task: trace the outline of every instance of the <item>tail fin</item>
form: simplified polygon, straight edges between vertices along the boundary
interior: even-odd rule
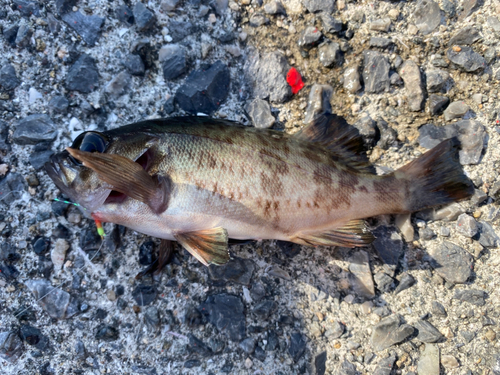
[[[464,173],[459,161],[458,153],[460,144],[456,136],[442,142],[432,149],[417,159],[404,166],[397,171],[404,174],[406,179],[410,180],[410,198],[408,202],[407,208],[409,212],[418,211],[433,206],[445,204],[467,198],[473,195],[474,191],[474,187],[471,181]]]

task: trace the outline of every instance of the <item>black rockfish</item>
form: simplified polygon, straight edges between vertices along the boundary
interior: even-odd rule
[[[362,220],[375,215],[412,212],[470,197],[474,191],[472,183],[464,174],[458,160],[459,143],[456,138],[446,140],[422,156],[392,173],[382,176],[377,176],[362,150],[362,142],[356,130],[336,115],[325,115],[294,135],[272,130],[265,130],[242,126],[233,122],[203,117],[181,117],[146,121],[103,132],[88,131],[78,136],[71,147],[53,157],[45,166],[49,175],[61,191],[83,207],[86,214],[100,221],[116,223],[155,237],[178,242],[204,264],[222,264],[228,261],[228,239],[278,239],[305,245],[317,245],[354,247],[369,244],[373,238]]]

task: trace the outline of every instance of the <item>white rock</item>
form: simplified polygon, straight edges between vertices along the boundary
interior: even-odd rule
[[[53,263],[56,270],[61,270],[64,263],[66,253],[70,246],[68,242],[66,240],[62,239],[58,239],[55,243],[55,245],[51,252],[51,259]]]

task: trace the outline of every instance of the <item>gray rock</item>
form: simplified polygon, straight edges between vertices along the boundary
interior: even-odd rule
[[[239,343],[239,347],[246,353],[248,354],[252,354],[254,352],[256,345],[256,340],[253,338],[250,337],[245,339]]]
[[[119,330],[115,327],[108,325],[105,324],[98,326],[96,330],[95,337],[98,340],[100,340],[108,342],[116,341],[119,337]]]
[[[346,68],[343,75],[343,85],[344,89],[353,94],[360,90],[362,87],[360,81],[360,75],[358,66],[355,66],[357,65]]]
[[[18,332],[14,330],[9,331],[0,332],[0,358],[11,363],[15,363],[23,353],[25,349],[22,341],[18,334]]]
[[[342,21],[340,21],[332,17],[329,13],[323,12],[319,14],[321,19],[324,31],[328,33],[337,33],[341,31],[343,26]]]
[[[378,19],[370,23],[370,30],[372,30],[384,32],[388,32],[390,28],[391,24],[391,20],[388,18],[381,18],[383,19]]]
[[[473,264],[473,258],[466,250],[448,241],[444,241],[441,246],[433,248],[429,253],[433,258],[433,266],[436,272],[443,278],[450,283],[456,284],[465,283],[471,275]]]
[[[426,344],[424,349],[419,358],[417,367],[417,371],[418,375],[440,375],[440,351],[438,346],[434,344]]]
[[[374,350],[379,352],[388,348],[395,344],[402,342],[414,332],[414,328],[407,324],[401,324],[400,317],[399,315],[392,315],[380,321],[377,325],[373,327],[373,331],[371,337],[371,343]]]
[[[256,12],[252,14],[249,21],[250,26],[255,27],[259,27],[269,23],[271,21],[265,15],[259,12]]]
[[[172,44],[162,47],[159,53],[159,59],[162,67],[163,75],[165,80],[171,80],[176,78],[182,74],[186,71],[186,53],[184,48],[177,44]]]
[[[139,31],[143,32],[149,30],[154,26],[156,22],[156,18],[152,12],[141,2],[136,2],[133,9],[133,13],[135,22]]]
[[[400,75],[404,82],[407,91],[407,95],[409,107],[411,111],[421,111],[424,100],[424,92],[422,86],[422,82],[418,65],[412,60],[406,60],[403,64],[400,70]]]
[[[388,38],[376,37],[371,37],[369,41],[369,46],[372,47],[380,48],[384,49],[392,45],[393,43],[393,41],[392,40]]]
[[[475,189],[474,195],[470,198],[471,203],[476,206],[478,206],[485,201],[488,197],[488,196],[484,191],[479,189]]]
[[[267,53],[261,56],[257,50],[253,49],[250,53],[245,65],[244,69],[247,79],[251,84],[254,96],[261,99],[268,99],[273,103],[283,103],[292,95],[292,91],[285,78],[290,67],[284,54],[278,51]]]
[[[433,232],[429,227],[419,228],[419,238],[425,241],[433,239],[436,235],[434,231]]]
[[[132,292],[132,296],[138,306],[148,306],[154,302],[158,293],[155,287],[150,285],[141,284],[136,286],[136,287]]]
[[[390,83],[389,74],[390,65],[386,57],[379,52],[366,50],[363,52],[364,58],[363,78],[365,85],[365,91],[372,93],[378,93],[389,90]]]
[[[88,45],[94,46],[98,39],[100,35],[101,28],[103,24],[105,19],[97,16],[91,15],[90,16],[84,15],[79,11],[75,11],[77,12],[72,12],[62,15],[62,19],[73,29],[77,32]]]
[[[199,311],[207,318],[210,323],[216,327],[218,331],[227,335],[231,341],[241,341],[245,335],[245,322],[244,307],[241,298],[223,293],[221,294],[209,296],[206,301],[199,306]]]
[[[463,207],[458,203],[452,203],[440,209],[435,211],[432,217],[433,220],[454,221],[459,217],[459,215],[464,213],[465,211]]]
[[[6,42],[9,45],[13,48],[17,47],[16,46],[15,41],[19,27],[18,25],[13,25],[15,26],[4,28],[3,31],[3,36]]]
[[[485,304],[486,294],[484,291],[475,289],[470,289],[466,290],[456,290],[454,295],[453,298],[462,301],[470,303],[477,306],[484,306]]]
[[[394,368],[394,364],[396,360],[396,356],[393,352],[389,357],[381,359],[378,363],[373,374],[374,375],[391,375],[392,372]]]
[[[192,334],[188,335],[189,342],[189,346],[191,350],[192,351],[199,354],[204,357],[208,356],[213,355],[213,353],[211,349],[201,340]]]
[[[286,15],[286,13],[285,9],[279,0],[272,0],[264,6],[264,9],[265,13],[273,15],[280,14]]]
[[[461,101],[456,101],[454,102],[453,102],[448,106],[444,112],[444,116],[446,121],[449,121],[456,118],[460,118],[464,116],[470,108],[465,102]]]
[[[130,54],[125,57],[123,64],[127,70],[131,75],[140,76],[144,76],[145,72],[145,66],[140,56],[135,54]]]
[[[10,150],[11,152],[11,146],[9,142],[8,141],[8,137],[9,127],[6,122],[0,120],[0,153],[5,154],[7,154]]]
[[[27,24],[22,24],[19,28],[16,36],[15,43],[17,47],[22,48],[26,47],[30,44],[33,31]]]
[[[444,96],[433,94],[432,93],[429,97],[429,109],[430,113],[434,116],[439,114],[442,113],[449,103],[449,98]]]
[[[250,117],[255,127],[260,128],[269,128],[273,126],[275,119],[272,115],[270,106],[268,102],[264,100],[257,98],[245,105],[245,110]]]
[[[400,280],[398,285],[395,290],[395,294],[398,294],[404,290],[408,289],[416,283],[415,279],[411,274],[405,273]]]
[[[356,375],[359,373],[358,372],[355,365],[346,359],[339,365],[338,369],[335,373],[338,375]]]
[[[387,293],[394,289],[394,279],[385,273],[383,272],[377,272],[374,276],[374,280],[378,289],[383,293]]]
[[[320,40],[322,37],[322,33],[314,26],[307,26],[302,32],[299,37],[298,40],[298,46],[306,50],[308,50],[318,45]]]
[[[446,53],[449,60],[459,69],[466,72],[481,72],[487,66],[485,59],[479,54],[473,51],[472,47],[462,46],[460,51],[455,51],[453,47],[448,49]]]
[[[168,24],[168,28],[170,32],[170,36],[171,36],[174,43],[180,42],[182,40],[186,37],[192,34],[194,28],[192,23],[188,21],[170,19]]]
[[[443,10],[449,18],[454,17],[456,13],[456,5],[454,1],[455,0],[443,0],[442,3],[442,8]]]
[[[44,114],[33,114],[19,120],[15,128],[12,138],[13,142],[20,145],[35,144],[42,142],[50,142],[54,141],[57,135],[57,128],[48,115]]]
[[[460,161],[461,165],[476,164],[480,161],[486,135],[483,125],[474,120],[461,120],[453,124],[445,126],[438,126],[431,124],[426,124],[419,129],[419,136],[418,140],[421,146],[429,149],[435,146],[444,140],[456,136],[460,141],[462,148],[459,153],[460,157]]]
[[[321,11],[330,14],[334,11],[335,5],[335,1],[327,0],[302,0],[303,5],[305,6],[310,13],[313,13]]]
[[[38,303],[49,315],[51,317],[57,319],[68,319],[80,312],[78,301],[68,293],[63,290],[52,286],[50,282],[46,280],[41,279],[39,280],[29,280],[25,282],[25,284],[33,294]]]
[[[155,306],[150,306],[145,310],[144,315],[144,321],[149,328],[154,331],[158,331],[160,328],[161,322],[159,309]]]
[[[117,19],[127,26],[132,26],[134,23],[134,17],[133,12],[128,6],[124,5],[121,5],[116,8],[115,14]]]
[[[458,232],[465,236],[470,238],[474,236],[478,233],[479,229],[479,228],[478,224],[474,218],[464,213],[459,216],[456,224],[456,228]]]
[[[443,335],[429,322],[422,320],[418,320],[414,326],[418,331],[417,339],[425,343],[434,343],[442,339]]]
[[[15,89],[15,88],[21,84],[21,82],[17,77],[15,69],[11,64],[5,64],[1,67],[0,72],[0,86],[3,91],[7,91]]]
[[[245,285],[249,285],[255,269],[254,263],[252,260],[238,257],[232,257],[226,264],[219,266],[211,265],[208,269],[211,281],[218,286],[222,286],[227,283]]]
[[[130,74],[126,71],[122,71],[111,80],[105,88],[105,92],[109,94],[113,98],[117,98],[122,95],[126,93],[127,90],[130,86],[132,78]]]
[[[345,330],[345,326],[341,323],[338,321],[334,321],[333,323],[328,326],[325,332],[324,336],[330,340],[333,340],[338,338],[341,337]]]
[[[77,1],[78,0],[56,0],[55,3],[56,9],[58,14],[61,15],[72,11],[72,8],[76,5]]]
[[[160,5],[161,9],[165,11],[166,12],[170,12],[176,9],[177,5],[179,4],[180,0],[163,0]]]
[[[321,44],[318,48],[319,61],[322,65],[329,68],[334,67],[338,67],[342,65],[343,61],[343,56],[338,43],[328,41]]]
[[[86,54],[82,54],[74,64],[69,68],[66,80],[66,86],[68,90],[72,90],[79,91],[83,93],[89,93],[95,89],[98,86],[99,76],[95,60],[90,56]]]
[[[38,2],[26,0],[13,0],[13,9],[18,10],[19,10],[22,16],[28,18],[32,16],[33,15],[39,17],[40,15],[40,6]]]
[[[489,248],[497,248],[500,244],[500,237],[496,233],[491,224],[484,221],[479,222],[480,227],[479,242],[482,246]]]
[[[496,33],[500,33],[500,20],[497,18],[499,17],[489,16],[487,19],[487,23]]]
[[[470,45],[481,38],[479,31],[475,27],[471,26],[467,26],[460,29],[450,40],[448,44],[449,47],[456,45]]]
[[[331,97],[333,93],[333,88],[329,85],[324,85],[314,84],[311,89],[308,99],[308,106],[307,106],[304,118],[304,123],[308,124],[323,115],[332,113],[332,108],[330,103]]]
[[[441,11],[438,4],[431,0],[419,0],[416,6],[415,12],[413,14],[415,24],[421,33],[425,35],[429,34],[435,30],[440,24],[442,19]]]
[[[191,113],[200,113],[211,114],[218,109],[225,100],[229,92],[230,81],[229,68],[220,61],[217,61],[207,69],[194,70],[186,79],[183,85],[177,91],[175,95],[175,102],[185,111]]]
[[[376,251],[379,257],[384,263],[384,269],[390,276],[394,276],[399,260],[403,253],[403,242],[395,227],[390,227],[380,226],[373,230],[372,232],[375,238],[372,244]]]
[[[437,301],[432,301],[431,304],[431,313],[434,315],[441,317],[446,317],[447,315],[446,311],[443,305]]]
[[[447,71],[440,69],[430,69],[426,71],[426,83],[428,92],[434,93],[435,92],[440,92],[444,90],[445,86],[448,81],[450,77],[449,73]]]
[[[462,2],[462,6],[463,10],[460,14],[458,18],[459,21],[462,21],[470,15],[477,10],[483,5],[483,1],[481,0],[465,0]]]
[[[0,180],[0,198],[1,196],[0,202],[7,205],[12,204],[16,200],[20,198],[25,190],[26,181],[21,174],[15,173],[9,173],[6,177]]]
[[[327,351],[323,351],[315,357],[315,361],[314,362],[316,371],[316,375],[324,375],[326,371]]]
[[[378,130],[376,121],[371,118],[369,114],[364,114],[360,119],[356,121],[353,125],[358,130],[364,141],[365,145],[369,148],[374,146],[376,139],[379,134],[379,130]]]
[[[288,350],[289,353],[293,360],[296,362],[302,357],[305,352],[306,346],[306,341],[304,337],[301,333],[297,332],[295,332],[290,335],[290,344]]]
[[[263,320],[267,320],[271,314],[275,312],[277,309],[278,305],[274,301],[270,300],[264,300],[258,303],[257,303],[252,312],[256,315],[261,319]]]
[[[62,114],[66,113],[69,105],[69,101],[67,100],[65,96],[60,95],[56,95],[49,101],[48,106],[50,110],[56,113],[60,113]]]
[[[370,269],[368,253],[366,251],[358,250],[349,258],[349,268],[350,272],[349,276],[352,288],[354,293],[360,297],[365,298],[371,298],[375,296],[375,289],[371,271]]]

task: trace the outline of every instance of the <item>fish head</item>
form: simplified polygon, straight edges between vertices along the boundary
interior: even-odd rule
[[[81,206],[85,215],[90,218],[91,213],[101,208],[106,203],[117,202],[117,195],[112,186],[100,178],[96,171],[83,165],[81,161],[73,157],[69,152],[65,150],[52,156],[45,166],[46,172],[63,194]],[[118,133],[114,131],[102,132],[88,131],[80,134],[69,148],[92,153],[117,154],[143,164],[145,168],[150,163],[147,157],[148,143],[146,137],[135,134],[135,137],[128,133]],[[145,158],[140,158],[143,154]]]

